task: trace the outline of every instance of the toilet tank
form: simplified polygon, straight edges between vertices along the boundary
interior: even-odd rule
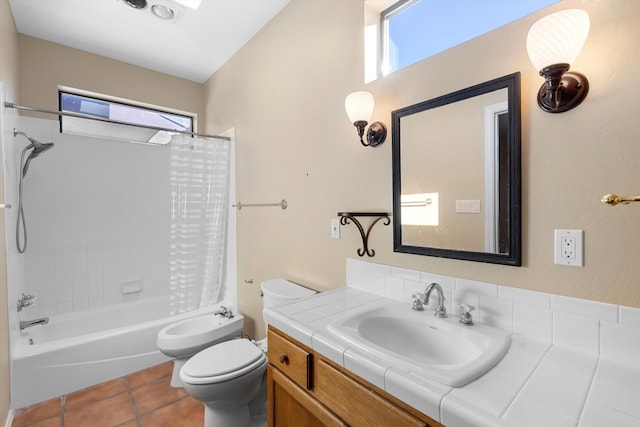
[[[317,293],[315,291],[289,281],[282,279],[273,279],[261,282],[261,289],[263,296],[263,308],[272,307]]]

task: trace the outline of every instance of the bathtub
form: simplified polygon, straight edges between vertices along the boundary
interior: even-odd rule
[[[219,309],[219,304],[174,316],[167,316],[169,305],[167,298],[163,297],[74,314],[52,317],[47,325],[41,325],[28,328],[23,331],[12,355],[12,393],[11,404],[14,409],[23,407],[107,381],[169,360],[156,347],[157,332],[168,324],[194,316],[213,312]]]

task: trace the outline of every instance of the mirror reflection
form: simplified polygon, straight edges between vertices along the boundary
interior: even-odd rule
[[[394,250],[402,252],[516,265],[520,265],[520,130],[519,74],[514,74],[437,98],[397,110],[392,113],[393,128],[394,174]]]

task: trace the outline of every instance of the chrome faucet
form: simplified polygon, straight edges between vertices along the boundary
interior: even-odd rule
[[[22,294],[17,303],[17,310],[18,312],[22,311],[22,309],[27,307],[34,306],[36,302],[36,295],[34,294],[28,294],[22,293]]]
[[[44,318],[37,319],[26,321],[21,321],[19,322],[19,326],[20,330],[23,330],[29,327],[35,326],[38,325],[43,325],[48,324],[50,318],[46,317]]]
[[[437,293],[438,297],[438,303],[435,309],[435,316],[438,317],[443,318],[447,317],[446,310],[444,306],[444,302],[445,298],[441,286],[437,283],[430,283],[425,289],[424,293],[420,294],[414,294],[413,309],[416,310],[423,310],[423,306],[429,304],[430,297],[433,290],[435,289]]]
[[[228,308],[225,306],[220,306],[220,310],[214,312],[214,315],[219,316],[226,318],[230,318],[229,319],[234,317],[232,310]]]

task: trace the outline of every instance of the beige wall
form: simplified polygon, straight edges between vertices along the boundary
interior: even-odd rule
[[[522,71],[522,136],[523,264],[521,268],[393,253],[391,228],[377,224],[369,243],[377,252],[372,261],[431,272],[617,304],[640,307],[640,206],[605,207],[598,202],[605,193],[640,194],[638,169],[640,122],[640,57],[637,53],[637,41],[640,37],[640,2],[615,0],[564,0],[557,5],[369,84],[377,103],[373,119],[389,123],[392,110],[514,72]],[[356,256],[360,238],[353,224],[343,227],[340,241],[329,238],[329,220],[342,210],[392,210],[390,137],[384,145],[375,149],[361,147],[343,109],[344,95],[363,88],[362,2],[337,0],[313,1],[295,0],[207,82],[207,130],[212,133],[235,125],[237,138],[238,199],[244,203],[289,201],[289,209],[255,208],[238,211],[239,300],[241,310],[256,322],[248,331],[262,336],[259,281],[282,276],[325,290],[345,285],[345,258]],[[591,34],[573,68],[586,74],[592,86],[588,97],[578,108],[563,114],[546,114],[536,106],[535,95],[542,81],[529,62],[525,47],[526,33],[533,22],[549,12],[574,7],[584,8],[591,16]],[[585,266],[581,268],[557,266],[553,262],[553,230],[557,228],[585,229]]]
[[[67,86],[180,110],[197,113],[201,122],[204,115],[204,98],[201,84],[168,75],[64,46],[24,35],[19,35],[19,61],[20,73],[19,104],[54,110],[58,110],[58,85]]]
[[[16,94],[18,75],[18,37],[7,0],[0,0],[0,78],[5,98],[11,99]],[[10,407],[9,354],[9,339],[6,262],[5,245],[0,243],[0,425],[4,425]],[[0,200],[4,200],[4,162],[0,162]],[[4,242],[4,212],[0,209],[0,242]],[[0,127],[3,133],[0,137],[4,138],[11,130],[5,129],[9,123],[3,123]],[[1,98],[0,103],[5,101]]]

